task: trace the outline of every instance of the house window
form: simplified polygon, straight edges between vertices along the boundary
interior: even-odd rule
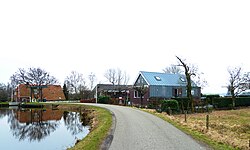
[[[195,93],[195,91],[193,90],[191,90],[191,94],[194,95]]]
[[[180,79],[182,82],[186,82],[186,80],[182,77],[180,77]]]
[[[136,91],[134,91],[134,98],[140,98],[141,96],[140,92]]]
[[[161,78],[158,76],[154,76],[154,77],[157,81],[161,81]]]
[[[173,88],[173,97],[181,97],[182,95],[182,88]]]

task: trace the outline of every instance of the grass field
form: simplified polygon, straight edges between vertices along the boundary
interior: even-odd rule
[[[209,126],[208,130],[206,124],[206,119],[207,113],[203,113],[189,114],[187,116],[187,122],[185,122],[185,115],[174,115],[170,116],[165,113],[157,114],[157,115],[164,119],[169,121],[176,126],[195,137],[197,139],[202,139],[202,141],[207,143],[211,146],[216,149],[239,149],[248,150],[250,149],[249,145],[250,139],[250,108],[243,108],[245,109],[229,110],[214,111],[211,113],[209,113]],[[152,112],[155,114],[157,112]]]

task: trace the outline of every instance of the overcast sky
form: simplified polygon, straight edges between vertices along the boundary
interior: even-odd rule
[[[98,82],[105,83],[106,81],[103,75],[105,71],[110,68],[119,68],[126,71],[130,76],[130,83],[134,82],[136,77],[140,71],[151,71],[162,72],[163,69],[171,64],[177,64],[176,55],[184,59],[189,63],[196,64],[208,82],[208,86],[202,91],[205,93],[225,93],[226,89],[221,87],[227,84],[228,78],[227,68],[230,66],[240,66],[246,71],[250,71],[250,1],[217,0],[204,1],[200,0],[130,0],[123,1],[115,0],[82,0],[78,1],[52,0],[45,0],[41,1],[31,0],[1,0],[0,6],[0,82],[7,83],[10,76],[16,72],[18,68],[41,67],[57,78],[62,83],[72,70],[82,73],[87,77],[92,72],[96,74]]]

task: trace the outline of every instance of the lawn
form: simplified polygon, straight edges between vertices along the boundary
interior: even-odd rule
[[[250,134],[250,108],[243,108],[245,109],[229,110],[214,111],[211,113],[209,113],[209,127],[207,130],[206,123],[206,119],[207,113],[203,113],[189,114],[187,116],[187,122],[185,122],[185,117],[183,114],[179,115],[174,115],[170,116],[165,113],[157,113],[151,110],[151,113],[155,114],[160,117],[170,122],[182,130],[191,135],[195,138],[207,143],[211,146],[216,149],[240,149],[249,150]]]

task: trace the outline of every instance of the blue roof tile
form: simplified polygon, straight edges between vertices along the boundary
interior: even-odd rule
[[[187,84],[186,81],[185,75],[179,74],[171,74],[165,73],[151,72],[141,71],[140,73],[149,85],[157,85],[174,86],[185,86]]]

